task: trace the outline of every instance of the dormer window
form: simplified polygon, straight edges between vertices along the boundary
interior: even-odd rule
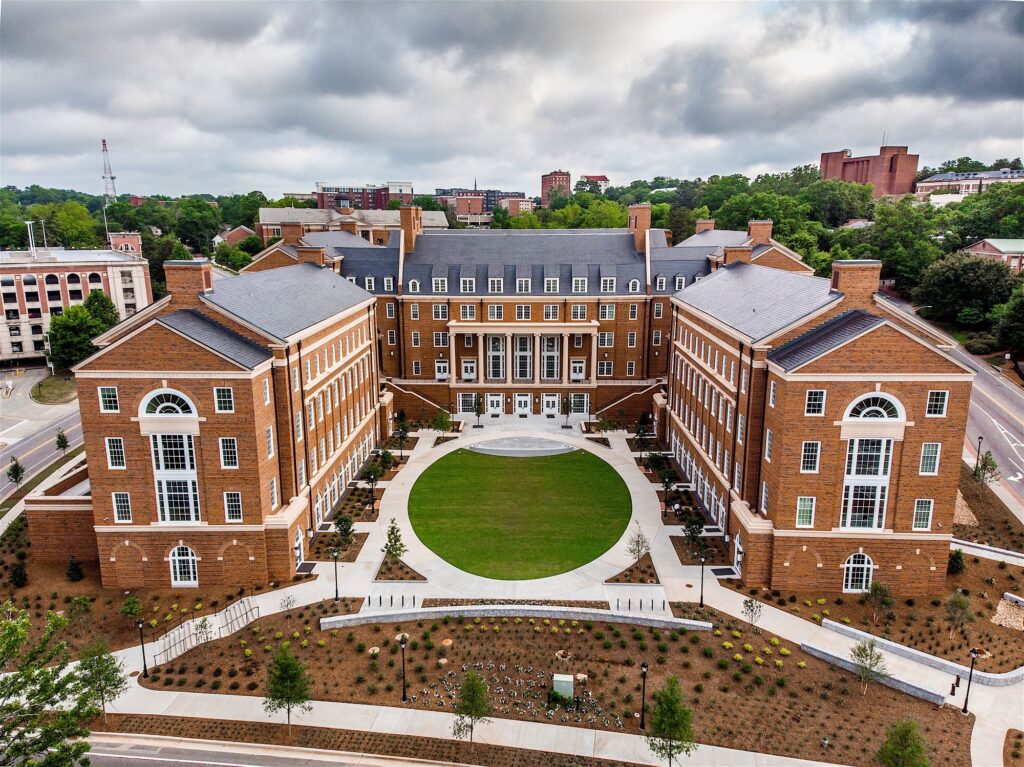
[[[410,293],[420,293],[420,281],[413,279],[415,280],[410,280],[409,285],[408,283]]]

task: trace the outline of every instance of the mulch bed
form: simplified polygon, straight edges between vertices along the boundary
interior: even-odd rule
[[[377,581],[385,580],[390,581],[424,581],[428,580],[425,578],[401,560],[386,556],[382,562],[375,577]]]
[[[360,522],[371,522],[376,521],[379,515],[379,508],[365,508],[370,505],[370,491],[368,487],[355,487],[349,489],[343,496],[337,508],[334,512],[334,516],[345,514]],[[374,491],[374,498],[380,500],[385,489],[378,486]]]
[[[1009,729],[1004,740],[1003,753],[1003,763],[1004,767],[1024,767],[1024,732],[1014,729]]]
[[[610,443],[609,439],[602,437],[585,437],[589,441],[601,445],[605,447],[610,448]]]
[[[651,584],[659,584],[660,580],[657,573],[650,553],[646,553],[642,558],[605,582],[610,583]]]
[[[708,536],[701,539],[705,545],[705,567],[713,566],[730,565],[731,561],[723,538],[716,536]],[[681,536],[671,536],[670,540],[682,565],[700,565],[700,554],[693,550],[685,537]]]
[[[968,764],[972,720],[953,708],[935,706],[880,685],[872,685],[870,699],[862,697],[855,676],[802,653],[798,646],[766,634],[755,635],[748,624],[704,610],[699,616],[712,621],[720,633],[672,631],[604,622],[523,619],[511,607],[506,617],[463,619],[457,617],[320,630],[315,608],[269,615],[230,637],[207,643],[156,669],[142,683],[150,688],[207,691],[263,697],[268,665],[274,650],[286,643],[311,672],[313,699],[400,706],[402,666],[396,635],[405,632],[411,637],[406,653],[410,700],[407,705],[423,710],[452,712],[464,672],[477,668],[489,684],[495,719],[519,719],[638,734],[641,660],[649,663],[647,702],[671,674],[678,677],[688,706],[692,707],[697,742],[807,759],[827,758],[847,765],[872,766],[888,726],[907,715],[919,721],[933,767]],[[546,706],[550,673],[587,674],[587,683],[575,686],[582,704],[579,712]],[[823,755],[820,742],[827,734],[833,746]],[[436,754],[419,752],[416,756],[434,758]]]
[[[989,486],[974,480],[971,467],[961,463],[960,490],[964,499],[979,522],[978,526],[954,524],[954,536],[959,539],[1024,553],[1024,524],[1015,515],[1010,512]]]
[[[285,724],[146,715],[109,714],[107,723],[99,719],[91,729],[96,732],[137,733],[170,737],[278,745],[362,754],[370,754],[445,763],[484,765],[488,767],[624,767],[629,763],[590,757],[570,756],[539,751],[452,740],[308,726],[293,724],[290,738]]]
[[[456,436],[440,436],[435,438],[433,445],[435,447],[451,441],[457,440],[460,437]]]
[[[1024,585],[1024,568],[1009,565],[1002,567],[995,561],[965,556],[966,569],[962,574],[946,576],[946,587],[935,595],[906,598],[893,593],[894,604],[879,617],[877,625],[872,622],[872,609],[859,595],[822,592],[797,592],[748,589],[736,581],[736,587],[805,619],[816,622],[828,618],[955,662],[968,666],[970,648],[976,646],[992,655],[979,657],[975,666],[984,671],[1000,673],[1012,670],[1024,663],[1024,632],[995,624],[990,621],[1004,592],[1019,593]],[[950,640],[950,627],[945,618],[944,601],[958,588],[970,599],[975,619],[956,631]]]
[[[432,607],[453,607],[475,605],[527,605],[573,607],[585,609],[595,609],[606,610],[610,609],[608,601],[539,600],[519,599],[457,599],[425,598],[422,604],[423,608]]]
[[[333,558],[331,551],[336,545],[337,536],[332,532],[320,532],[314,538],[307,557],[311,560],[332,562]],[[342,547],[342,553],[337,560],[342,563],[348,563],[355,562],[368,537],[368,533],[353,533],[352,541],[348,546]]]
[[[406,458],[419,441],[419,437],[407,437],[401,448],[397,437],[392,435],[381,445],[381,449],[388,449],[398,458],[400,453]]]

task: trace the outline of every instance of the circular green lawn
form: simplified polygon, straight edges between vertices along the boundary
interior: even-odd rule
[[[411,490],[408,515],[419,539],[447,562],[467,572],[486,577],[505,580],[541,578],[567,572],[601,556],[622,536],[631,515],[631,498],[624,481],[610,465],[583,449],[559,455],[522,458],[495,456],[459,449],[432,464],[419,478]]]

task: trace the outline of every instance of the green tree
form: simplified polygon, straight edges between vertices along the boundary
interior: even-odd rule
[[[9,582],[12,587],[17,588],[22,588],[28,584],[28,574],[24,562],[20,561],[16,561],[11,566],[9,573]]]
[[[615,202],[604,200],[595,200],[589,206],[581,217],[581,228],[622,228],[628,225],[628,212],[624,207]]]
[[[866,695],[868,685],[872,682],[880,682],[889,676],[883,656],[876,643],[876,639],[867,639],[859,642],[851,649],[850,656],[855,668],[856,673],[863,686],[862,693]]]
[[[253,257],[264,250],[265,246],[261,237],[255,234],[248,236],[237,243],[237,247],[242,251]]]
[[[166,295],[164,264],[167,260],[191,260],[192,256],[184,246],[172,236],[156,237],[144,230],[142,236],[142,253],[149,263],[150,278],[153,286],[154,298],[159,298]]]
[[[695,232],[697,220],[709,218],[711,214],[706,207],[692,209],[686,207],[679,206],[671,208],[669,212],[666,227],[672,231],[672,245],[676,244],[692,236]]]
[[[86,208],[78,202],[70,201],[59,206],[55,213],[54,218],[58,231],[54,233],[65,247],[74,249],[95,247],[99,244],[96,234],[95,223]]]
[[[24,479],[25,473],[24,467],[20,463],[16,456],[12,456],[6,472],[7,479],[18,488]]]
[[[966,623],[972,621],[974,617],[969,598],[959,591],[954,591],[947,599],[944,604],[944,608],[947,622],[950,624],[950,632],[949,637],[951,641],[955,631],[960,628]]]
[[[259,207],[268,207],[268,201],[263,192],[257,190],[245,194],[229,195],[218,198],[218,204],[223,222],[233,228],[239,226],[254,227],[258,220]]]
[[[1021,184],[997,183],[987,188],[979,194],[969,196],[962,201],[948,206],[949,221],[944,244],[950,250],[960,249],[986,238],[1024,238],[1024,188]]]
[[[964,310],[974,310],[983,323],[986,314],[996,305],[1007,302],[1020,279],[1014,275],[1007,264],[987,257],[964,254],[953,254],[937,260],[922,271],[919,283],[913,292],[913,301],[922,307],[922,313],[928,318],[947,322],[956,320]]]
[[[176,205],[175,233],[182,242],[196,250],[209,251],[212,239],[218,232],[220,225],[220,213],[218,208],[211,205],[203,199],[192,197],[179,199]]]
[[[877,624],[879,614],[888,609],[893,605],[893,600],[891,590],[884,584],[878,581],[873,581],[864,596],[867,603],[871,608],[873,613],[872,622]]]
[[[127,618],[130,624],[134,624],[142,612],[142,604],[138,597],[131,595],[126,597],[119,612]]]
[[[19,204],[6,200],[0,200],[0,249],[7,250],[13,250],[24,249],[27,245],[27,229],[24,222],[24,212]]]
[[[690,754],[696,749],[691,710],[684,705],[682,694],[677,677],[670,676],[663,687],[652,695],[653,705],[648,722],[648,730],[645,736],[648,746],[655,755],[667,759],[670,767],[676,757]]]
[[[101,322],[92,316],[84,306],[70,306],[60,315],[51,317],[49,336],[50,340],[50,358],[56,369],[68,369],[97,351],[91,340],[106,329]]]
[[[239,271],[252,262],[252,256],[248,253],[237,246],[228,245],[227,243],[221,243],[216,248],[214,252],[214,260],[219,264],[235,271]]]
[[[123,694],[129,688],[123,662],[113,656],[102,639],[98,639],[81,652],[79,668],[85,687],[100,704],[105,722],[107,717],[106,704]]]
[[[692,552],[697,555],[702,555],[705,550],[706,545],[702,535],[704,527],[703,520],[698,516],[690,516],[683,527],[684,536]]]
[[[754,633],[760,633],[760,629],[757,628],[756,625],[762,613],[763,605],[759,600],[753,597],[748,597],[743,600],[742,607],[742,612],[744,617],[754,628]]]
[[[483,678],[475,671],[470,670],[465,676],[458,694],[458,699],[455,710],[456,718],[453,724],[452,731],[455,738],[460,740],[468,736],[471,744],[473,743],[474,731],[477,725],[487,723],[493,711],[493,706],[490,701],[487,686]]]
[[[699,205],[705,206],[712,212],[716,211],[730,198],[736,195],[747,192],[749,188],[749,179],[741,174],[736,174],[728,176],[711,176],[701,189],[698,199]]]
[[[813,163],[796,167],[786,172],[770,174],[759,174],[750,185],[751,191],[764,191],[787,195],[796,195],[809,186],[820,180],[820,174],[818,166]]]
[[[511,228],[511,217],[508,210],[499,206],[492,211],[492,220],[490,228],[495,229],[507,229]]]
[[[939,172],[944,173],[950,172],[959,173],[977,172],[988,170],[988,166],[984,163],[965,156],[954,160],[949,160],[942,163],[939,167]]]
[[[362,479],[367,482],[370,486],[371,493],[370,494],[372,503],[374,496],[375,488],[382,474],[380,467],[372,464],[363,469]]]
[[[281,647],[275,654],[268,670],[264,708],[268,713],[272,714],[285,709],[289,739],[291,736],[291,715],[293,710],[310,711],[311,682],[307,672],[301,661],[292,654],[289,648]]]
[[[999,346],[1013,353],[1019,353],[1024,352],[1024,285],[1019,285],[1013,292],[1003,311],[997,327],[997,337]]]
[[[62,456],[65,455],[69,447],[69,441],[62,428],[58,428],[56,434],[55,445],[56,449],[62,451]]]
[[[867,218],[873,207],[872,188],[869,184],[859,184],[836,179],[817,180],[800,190],[797,198],[807,205],[807,213],[809,217],[829,227],[840,226],[852,218]]]
[[[997,463],[990,450],[986,451],[978,462],[973,474],[975,479],[984,484],[988,484],[999,479],[1000,474]]]
[[[0,621],[0,668],[5,670],[0,679],[0,741],[4,745],[4,764],[61,767],[87,764],[86,755],[90,747],[86,738],[89,732],[85,724],[99,712],[78,667],[71,665],[66,642],[59,638],[67,623],[67,618],[50,613],[46,616],[46,625],[40,636],[30,643],[30,620],[26,611],[20,611],[13,618]]]
[[[929,767],[930,763],[926,751],[925,742],[920,734],[917,722],[909,717],[896,722],[888,728],[885,742],[877,754],[878,761],[885,767]]]
[[[949,553],[947,568],[947,574],[958,574],[963,572],[966,568],[963,550],[958,548]]]
[[[403,457],[404,445],[408,438],[409,434],[409,425],[404,419],[400,419],[396,431],[396,435],[399,443],[400,453],[400,458]]]
[[[934,241],[938,231],[938,223],[931,205],[916,205],[912,197],[906,196],[895,202],[886,201],[876,204],[874,211],[874,224],[869,229],[869,239],[883,265],[882,278],[894,278],[896,289],[902,292],[909,292],[917,285],[922,271],[937,258],[941,251]]]
[[[407,548],[402,539],[400,530],[394,518],[392,518],[386,532],[386,541],[382,551],[386,556],[395,560],[400,559],[406,553]]]
[[[388,449],[383,449],[380,454],[380,463],[381,469],[385,472],[389,471],[395,464],[395,460],[393,455]]]
[[[431,428],[440,432],[448,432],[452,430],[453,426],[450,414],[445,409],[439,409],[431,424]]]
[[[71,582],[76,582],[80,581],[85,577],[80,563],[73,554],[70,557],[66,566],[65,573],[66,578]]]
[[[532,211],[526,211],[517,216],[510,218],[510,229],[537,229],[541,228],[541,223],[537,214]]]
[[[351,516],[345,514],[341,514],[334,519],[334,529],[338,546],[346,548],[352,543],[354,531],[354,522]]]
[[[112,301],[102,289],[92,289],[82,304],[91,316],[102,324],[104,331],[117,324],[120,318]]]

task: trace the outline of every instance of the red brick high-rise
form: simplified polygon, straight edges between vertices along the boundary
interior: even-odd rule
[[[917,172],[919,156],[915,154],[909,154],[907,146],[881,146],[879,154],[871,156],[852,157],[849,149],[821,153],[820,168],[822,180],[839,179],[863,184],[870,183],[874,186],[873,195],[875,199],[885,196],[897,196],[912,193]]]
[[[571,193],[571,175],[568,171],[556,170],[541,176],[541,204],[545,207],[549,205],[551,193],[556,190],[560,190],[560,194],[568,197]]]

